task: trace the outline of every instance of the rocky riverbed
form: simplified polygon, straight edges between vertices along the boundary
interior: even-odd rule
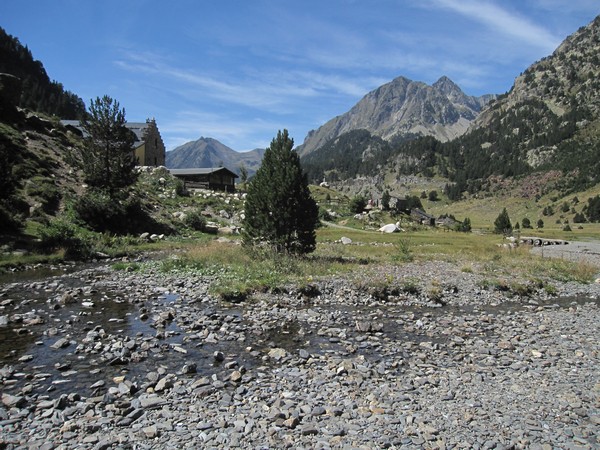
[[[6,280],[0,287],[0,381],[3,389],[0,410],[0,448],[82,449],[243,448],[538,448],[600,448],[599,306],[600,284],[552,283],[552,289],[540,285],[514,292],[490,288],[481,276],[441,261],[380,268],[377,273],[365,273],[361,280],[345,278],[326,279],[255,296],[239,304],[225,304],[207,293],[212,279],[188,274],[163,274],[150,262],[137,272],[115,271],[108,266],[58,268],[39,280]]]

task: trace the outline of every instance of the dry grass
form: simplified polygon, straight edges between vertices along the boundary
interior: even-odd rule
[[[180,254],[161,263],[165,271],[193,271],[213,278],[212,292],[226,299],[244,298],[254,292],[278,289],[291,283],[305,285],[319,277],[352,272],[361,273],[365,266],[415,264],[424,261],[446,261],[454,264],[463,271],[480,275],[492,286],[500,288],[507,286],[512,291],[518,292],[527,290],[532,285],[548,285],[547,281],[542,280],[573,281],[587,283],[593,280],[599,269],[585,262],[575,263],[563,260],[544,258],[532,255],[527,247],[507,248],[500,246],[504,241],[498,235],[479,235],[470,233],[443,232],[438,230],[396,234],[383,234],[370,231],[335,228],[324,228],[319,230],[317,251],[305,257],[296,257],[249,250],[236,243],[204,242],[190,246]],[[343,236],[350,237],[354,242],[349,245],[344,245],[337,241]]]

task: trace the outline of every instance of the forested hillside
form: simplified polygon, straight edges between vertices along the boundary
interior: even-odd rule
[[[373,135],[367,130],[361,129],[348,132],[330,141],[322,147],[302,158],[303,167],[312,183],[317,183],[324,179],[331,181],[336,181],[372,173],[380,169],[387,161],[391,153],[391,145],[381,138]]]
[[[0,27],[0,73],[7,73],[18,77],[22,83],[22,93],[18,106],[34,111],[57,116],[63,119],[79,119],[85,114],[85,105],[81,98],[63,88],[62,84],[55,81],[51,81],[42,63],[34,59],[30,50],[21,44],[17,38],[7,34],[5,30]]]

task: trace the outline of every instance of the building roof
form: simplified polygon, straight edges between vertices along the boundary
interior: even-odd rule
[[[168,169],[172,175],[176,176],[179,175],[209,175],[221,171],[227,171],[231,175],[236,178],[238,178],[238,175],[228,169],[224,167],[218,167],[214,168],[195,168],[173,169]]]
[[[149,122],[126,122],[124,125],[136,135],[136,141],[144,141],[145,133],[149,126]],[[75,128],[80,131],[84,138],[87,134],[81,125],[81,122],[78,120],[61,120],[60,122],[63,126],[67,127],[71,127]]]
[[[146,131],[149,127],[149,123],[147,122],[126,122],[125,125],[127,128],[134,132],[137,141],[143,141]]]

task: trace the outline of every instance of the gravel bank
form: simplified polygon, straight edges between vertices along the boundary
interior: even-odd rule
[[[555,284],[556,297],[541,289],[528,292],[526,297],[484,287],[481,277],[444,263],[408,264],[365,275],[369,283],[332,278],[276,294],[261,294],[238,305],[224,305],[207,294],[210,279],[186,275],[164,275],[150,268],[143,273],[115,272],[105,267],[88,269],[33,282],[13,282],[0,287],[0,330],[4,344],[2,350],[0,425],[0,448],[84,449],[243,448],[539,448],[598,448],[600,423],[600,345],[598,337],[600,285]],[[404,290],[389,290],[381,280],[406,280]]]
[[[567,245],[536,247],[532,248],[532,253],[546,257],[559,258],[574,261],[582,261],[599,267],[599,275],[600,273],[600,242],[594,242],[570,241]]]

